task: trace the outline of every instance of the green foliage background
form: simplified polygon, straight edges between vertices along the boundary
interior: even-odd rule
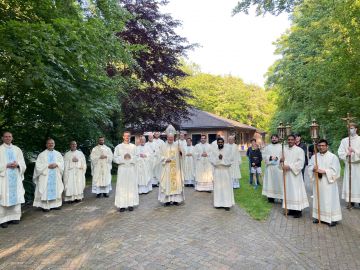
[[[224,76],[202,73],[199,68],[194,64],[185,64],[184,69],[190,76],[186,77],[179,82],[180,87],[189,88],[193,96],[189,101],[190,104],[202,110],[210,112],[245,124],[252,125],[258,128],[268,131],[272,117],[276,109],[276,103],[277,96],[276,92],[270,90],[266,91],[261,87],[251,84],[247,84],[240,78],[229,75]]]
[[[276,42],[277,53],[283,56],[270,69],[268,75],[267,86],[278,93],[278,109],[272,122],[272,130],[275,130],[276,126],[280,120],[287,121],[293,124],[294,129],[304,134],[309,134],[309,127],[312,118],[316,118],[321,126],[321,136],[330,140],[333,150],[337,150],[341,138],[347,135],[345,124],[341,119],[349,112],[359,120],[360,114],[360,1],[356,0],[333,1],[325,0],[305,1],[297,7],[292,15],[292,27]]]

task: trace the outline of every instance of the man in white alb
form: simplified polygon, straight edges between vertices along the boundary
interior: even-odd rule
[[[105,145],[105,137],[101,136],[98,139],[98,145],[93,148],[90,156],[91,160],[92,182],[92,193],[95,193],[97,198],[101,198],[101,193],[105,197],[109,197],[109,193],[112,189],[111,182],[112,178],[111,173],[112,166],[113,154],[110,148]]]
[[[12,144],[13,137],[10,132],[4,132],[2,138],[3,143],[0,147],[0,223],[2,228],[7,228],[9,223],[18,224],[21,217],[21,204],[25,202],[24,197],[25,191],[23,186],[24,174],[26,167],[22,151],[16,146]]]
[[[87,166],[86,164],[86,160],[84,155],[81,151],[77,150],[77,141],[70,141],[70,150],[65,154],[64,159],[65,166],[64,167],[64,185],[65,201],[72,202],[77,202],[82,200],[84,196],[84,190],[86,181],[85,176]]]
[[[195,182],[196,180],[195,189],[198,191],[204,191],[211,192],[213,189],[213,167],[210,162],[210,158],[211,152],[214,147],[207,143],[207,139],[206,135],[201,135],[201,141],[195,147],[195,158],[196,162],[195,175]]]

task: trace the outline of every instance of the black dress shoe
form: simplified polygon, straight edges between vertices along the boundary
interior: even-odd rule
[[[1,226],[3,228],[7,228],[8,227],[8,223],[6,222],[4,223],[2,223]]]
[[[43,212],[50,212],[50,209],[42,209]]]
[[[333,227],[337,225],[337,222],[332,222],[328,223],[329,228],[330,227]]]
[[[20,221],[18,220],[12,220],[11,223],[16,225],[20,223]]]
[[[313,223],[315,224],[320,222],[319,221],[318,219],[313,219]]]
[[[171,203],[169,202],[167,202],[163,205],[166,206],[170,206]]]
[[[180,204],[177,202],[173,202],[173,206],[174,205],[178,206]]]
[[[96,195],[96,198],[100,198],[101,197],[101,193],[100,193]]]
[[[61,210],[61,206],[59,207],[51,208],[54,210]]]
[[[230,207],[225,207],[223,208],[227,211],[230,211]]]
[[[298,218],[302,217],[302,212],[300,211],[295,211],[293,216],[294,218]]]
[[[120,207],[119,212],[125,212],[126,209],[125,208],[121,208]]]
[[[213,192],[209,190],[210,191],[206,191],[206,192],[211,193]]]
[[[128,207],[129,212],[130,211],[133,211],[135,209],[132,207]]]
[[[274,198],[268,198],[268,202],[270,203],[274,203],[275,202]]]
[[[107,193],[103,193],[104,198],[105,197],[109,197],[109,194]]]

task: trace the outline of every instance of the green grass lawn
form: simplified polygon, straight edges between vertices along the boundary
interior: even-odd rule
[[[263,220],[267,219],[272,208],[272,204],[268,203],[267,198],[261,195],[262,190],[262,186],[259,186],[255,191],[254,187],[249,184],[249,166],[247,157],[242,157],[241,172],[242,177],[240,181],[241,185],[240,189],[234,189],[234,194],[236,203],[242,208],[248,212],[250,216],[257,220]],[[264,174],[264,167],[263,172]]]

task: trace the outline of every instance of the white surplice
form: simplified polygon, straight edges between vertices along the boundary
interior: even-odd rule
[[[112,178],[111,173],[112,166],[113,154],[110,148],[105,145],[98,145],[93,148],[90,157],[91,161],[92,181],[92,193],[100,194],[101,193],[109,193],[112,189],[111,182]],[[105,155],[108,157],[104,159],[99,159],[101,155]]]
[[[241,160],[241,154],[238,145],[234,143],[230,144],[231,143],[227,144],[226,144],[229,148],[231,152],[232,158],[232,163],[230,168],[231,176],[233,183],[233,188],[240,188],[240,184],[241,174],[240,170]]]
[[[115,202],[115,206],[119,208],[126,208],[135,206],[139,205],[139,198],[137,178],[136,167],[137,160],[136,153],[136,145],[129,143],[122,143],[115,147],[114,156],[114,163],[118,164],[117,181],[116,187]],[[128,159],[124,156],[129,153],[130,157]]]
[[[151,160],[150,158],[151,166],[151,184],[154,185],[158,185],[159,183],[159,179],[157,179],[157,174],[156,167],[160,162],[160,149],[159,144],[153,141],[152,142],[148,141],[145,145],[151,150]]]
[[[321,221],[329,223],[338,221],[342,219],[341,209],[339,195],[338,186],[336,181],[340,178],[340,163],[338,157],[330,152],[328,151],[324,154],[317,153],[318,168],[325,171],[326,173],[320,175],[322,176],[319,180],[320,211],[320,219]],[[317,196],[316,183],[315,173],[313,171],[315,164],[315,156],[312,156],[308,168],[310,179],[313,183],[313,210],[312,212],[313,218],[318,219],[318,200]]]
[[[233,186],[233,182],[231,176],[231,167],[233,155],[231,147],[229,147],[226,144],[223,149],[219,149],[214,147],[210,157],[211,164],[214,166],[214,175],[213,173],[214,181],[214,207],[231,207],[235,204]],[[222,155],[222,159],[219,158],[220,153]]]
[[[87,166],[86,161],[84,154],[80,150],[71,151],[71,150],[65,153],[64,160],[65,165],[64,168],[64,185],[65,201],[83,200],[84,194],[84,190],[86,181],[85,176]],[[78,159],[78,161],[73,161],[74,157]]]
[[[160,183],[159,188],[159,192],[158,199],[161,203],[174,202],[181,202],[184,200],[183,185],[180,168],[180,157],[179,148],[178,144],[174,143],[170,144],[166,142],[160,149],[160,153],[162,165],[162,171]],[[170,162],[166,162],[167,158],[172,160]]]
[[[355,152],[351,154],[351,202],[360,203],[360,136],[356,135],[351,137],[351,146]],[[338,152],[339,158],[345,162],[342,193],[342,197],[347,203],[349,200],[349,161],[347,156],[347,152],[349,145],[349,138],[347,137],[342,139],[341,143],[339,147]]]
[[[12,144],[8,145],[4,143],[0,147],[0,224],[10,221],[15,220],[20,220],[21,216],[21,203],[25,203],[24,197],[25,191],[23,186],[24,174],[26,167],[25,162],[22,151],[21,152],[20,148]],[[18,163],[18,167],[14,169],[7,168],[7,164],[12,162],[15,161]]]
[[[155,139],[154,137],[153,141],[157,146],[159,152],[158,157],[155,161],[154,168],[155,176],[157,181],[159,182],[161,178],[162,172],[162,165],[160,152],[161,147],[166,143],[161,139]]]
[[[36,185],[35,194],[33,205],[35,207],[39,207],[43,209],[50,209],[60,207],[62,204],[62,194],[64,187],[62,177],[64,170],[64,161],[62,156],[59,151],[54,150],[50,151],[46,150],[39,154],[37,158],[34,171],[33,180]],[[56,163],[57,167],[53,169],[49,169],[48,166],[52,163]]]
[[[194,158],[195,154],[195,149],[193,145],[188,146],[187,145],[183,147],[183,157],[184,163],[183,161],[184,180],[184,184],[189,185],[195,185],[195,162]]]
[[[195,158],[196,162],[195,175],[195,180],[196,182],[195,189],[199,191],[212,191],[213,189],[213,167],[211,163],[210,162],[210,158],[212,150],[216,148],[207,143],[198,143],[195,147]],[[201,156],[204,152],[208,155],[205,157]]]
[[[305,160],[304,153],[302,149],[296,146],[291,147],[285,146],[284,153],[285,160],[284,164],[290,166],[290,171],[286,171],[286,181],[287,209],[300,211],[305,208],[309,207],[309,205],[306,192],[302,174],[301,172],[303,168]],[[285,200],[283,200],[283,208],[285,208]]]
[[[263,157],[265,162],[265,172],[264,176],[262,194],[268,197],[268,198],[283,199],[283,176],[282,171],[279,167],[279,163],[282,153],[282,145],[278,143],[279,144],[271,144],[266,146],[263,153]],[[271,162],[270,159],[271,156],[275,158]]]
[[[137,159],[136,168],[138,186],[138,190],[139,194],[149,193],[152,189],[152,164],[153,166],[152,159],[152,152],[151,147],[150,149],[148,145],[141,146],[143,145],[138,145],[140,146],[136,146],[136,155]],[[142,153],[143,157],[140,157]]]

